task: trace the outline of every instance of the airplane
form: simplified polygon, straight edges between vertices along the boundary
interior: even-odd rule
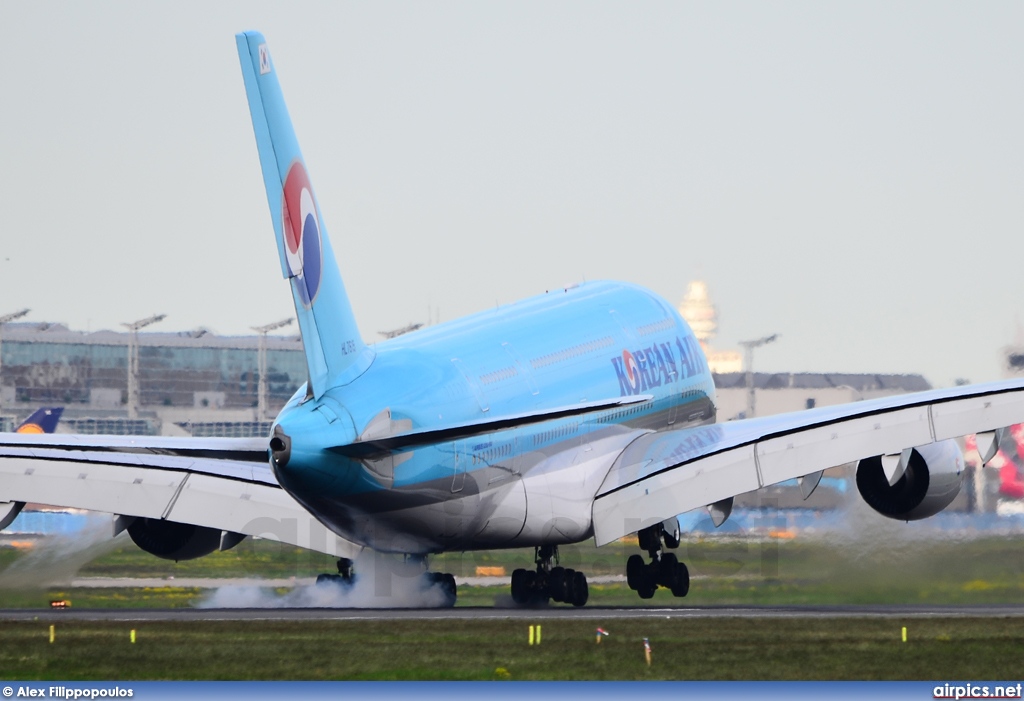
[[[16,433],[28,433],[37,434],[54,432],[63,412],[64,407],[42,407],[34,412],[21,423],[15,430]]]
[[[278,81],[277,68],[262,34],[247,31],[235,37],[282,273],[289,284],[304,345],[309,378],[279,412],[266,439],[85,436],[5,436],[0,442],[0,497],[10,504],[33,501],[112,513],[115,533],[125,530],[144,551],[178,561],[233,547],[248,535],[274,539],[338,556],[338,572],[321,579],[353,582],[353,558],[364,549],[406,556],[455,604],[456,586],[451,574],[428,572],[428,557],[441,552],[533,547],[535,568],[514,570],[510,595],[520,605],[557,601],[582,607],[590,596],[586,574],[560,565],[558,547],[591,539],[599,546],[636,533],[640,550],[624,563],[629,587],[648,599],[662,586],[681,598],[689,592],[689,569],[670,551],[681,543],[677,514],[705,507],[717,526],[730,516],[734,496],[796,478],[806,499],[815,489],[824,469],[858,460],[856,483],[861,496],[880,515],[899,520],[925,519],[947,507],[959,491],[964,462],[956,438],[975,433],[985,462],[999,450],[1000,429],[1024,421],[1024,382],[1008,380],[716,424],[716,391],[705,357],[690,328],[669,303],[647,289],[620,281],[587,282],[368,345],[360,335]]]
[[[15,429],[15,433],[24,434],[52,434],[55,430],[64,409],[63,407],[43,407],[36,410]],[[20,513],[25,504],[24,502],[16,502],[12,503],[0,503],[0,531],[10,525]]]

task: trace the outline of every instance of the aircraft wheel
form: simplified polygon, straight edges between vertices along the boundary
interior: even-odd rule
[[[630,589],[638,591],[643,581],[644,575],[645,564],[642,556],[638,554],[634,554],[629,557],[626,564],[627,583]]]
[[[446,595],[446,607],[453,607],[457,599],[457,585],[454,576],[449,573],[443,573],[440,578],[440,582],[442,589]]]
[[[677,564],[677,572],[675,578],[676,584],[671,587],[672,594],[677,597],[685,597],[689,589],[689,574],[687,566],[681,562]]]
[[[575,588],[576,584],[575,579],[576,571],[572,569],[566,569],[565,574],[564,590],[565,594],[564,598],[562,600],[566,603],[572,603],[575,595]]]
[[[514,602],[518,604],[526,604],[529,599],[529,593],[526,586],[526,580],[529,573],[527,570],[520,568],[513,571],[511,581],[511,594]]]
[[[678,561],[675,555],[671,553],[663,553],[660,560],[656,565],[658,574],[657,579],[659,584],[671,589],[674,586],[678,568]]]
[[[643,569],[637,588],[638,595],[643,599],[651,599],[658,588],[658,583],[659,563],[652,563],[649,565],[645,565]]]
[[[571,602],[574,607],[581,607],[585,605],[589,597],[589,590],[585,574],[577,571],[572,574],[572,597]]]
[[[548,590],[548,582],[546,578],[542,578],[539,572],[526,571],[526,589],[530,596],[526,603],[536,606],[546,605],[551,599],[551,594]]]
[[[552,599],[557,602],[565,602],[569,601],[571,575],[572,571],[561,567],[553,567],[548,575],[549,591]]]
[[[525,582],[525,589],[527,593],[527,603],[533,605],[540,605],[549,603],[550,594],[546,586],[540,586],[547,584],[541,580],[537,572],[533,571],[527,571]]]
[[[652,582],[649,583],[645,583],[639,588],[637,590],[639,597],[643,599],[652,599],[657,589],[657,584]]]

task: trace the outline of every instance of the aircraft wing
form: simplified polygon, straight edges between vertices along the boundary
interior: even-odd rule
[[[29,502],[106,512],[120,516],[160,519],[217,529],[227,533],[229,543],[239,542],[229,534],[258,536],[341,557],[353,557],[361,548],[331,533],[279,486],[267,460],[267,439],[189,438],[83,435],[26,435],[0,433],[0,498],[5,502],[22,503]]]
[[[760,418],[646,434],[634,441],[619,455],[594,499],[593,516],[596,542],[599,546],[687,511],[766,486],[864,458],[896,454],[909,448],[1024,422],[1024,381],[1016,380],[917,393]]]

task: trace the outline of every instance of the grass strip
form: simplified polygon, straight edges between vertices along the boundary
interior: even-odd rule
[[[543,625],[542,645],[529,646],[527,621],[388,621],[96,622],[57,622],[54,643],[50,644],[48,622],[0,622],[0,678],[15,680],[468,680],[824,680],[1018,679],[1024,647],[1024,628],[1017,619],[915,619],[630,619],[601,621],[545,620],[541,614],[534,623]],[[652,666],[645,665],[642,639],[648,637],[653,649]],[[611,634],[597,644],[595,634],[598,625]],[[901,627],[908,627],[908,642],[901,642]],[[137,644],[130,643],[130,628],[137,629]]]

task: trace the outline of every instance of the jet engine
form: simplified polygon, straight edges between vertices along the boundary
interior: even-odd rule
[[[178,561],[195,559],[210,554],[221,546],[221,530],[151,518],[137,518],[127,528],[130,537],[143,550],[162,559]]]
[[[883,466],[883,456],[874,457],[861,460],[858,466],[856,479],[859,492],[869,506],[881,514],[890,518],[907,521],[923,519],[937,514],[949,505],[958,494],[962,483],[961,473],[964,467],[963,455],[957,443],[952,440],[944,440],[905,451],[900,457],[894,476],[902,469],[902,474],[892,485]]]

